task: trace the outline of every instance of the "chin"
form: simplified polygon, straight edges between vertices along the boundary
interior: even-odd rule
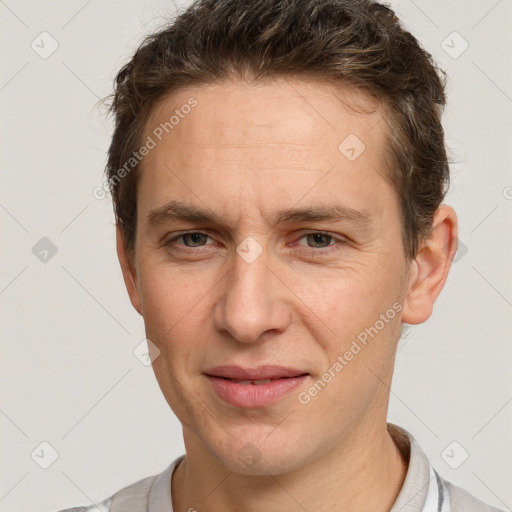
[[[232,472],[245,475],[262,476],[266,476],[271,475],[276,476],[289,473],[299,468],[303,465],[303,460],[296,460],[297,451],[293,454],[287,454],[271,452],[267,453],[261,453],[258,449],[254,450],[249,443],[236,453],[234,458],[231,453],[227,458],[221,458],[223,465]]]
[[[274,428],[261,430],[257,432],[253,429],[247,429],[246,435],[240,436],[233,435],[228,438],[226,444],[218,444],[210,445],[209,449],[218,461],[229,470],[236,473],[248,475],[279,475],[289,473],[303,466],[306,462],[305,442],[300,439],[294,439],[290,432],[283,430],[280,435],[271,432]]]

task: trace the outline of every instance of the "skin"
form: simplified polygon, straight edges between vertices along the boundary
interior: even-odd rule
[[[407,467],[385,426],[396,350],[402,323],[420,324],[430,317],[434,303],[444,285],[457,247],[457,218],[453,208],[442,204],[434,216],[432,237],[422,243],[415,259],[407,261],[402,243],[399,204],[395,192],[383,178],[386,123],[381,105],[357,92],[338,92],[330,84],[281,79],[257,85],[232,81],[182,89],[156,104],[146,125],[146,136],[192,96],[199,104],[143,159],[137,198],[138,221],[134,260],[128,258],[121,230],[117,228],[117,248],[125,282],[133,306],[144,318],[146,335],[161,352],[153,361],[154,373],[168,403],[182,424],[187,457],[177,468],[171,481],[174,511],[243,511],[362,510],[389,511],[403,484]],[[219,364],[238,364],[249,368],[262,364],[278,364],[311,373],[307,383],[272,406],[251,410],[232,406],[220,400],[202,372]],[[298,394],[311,386],[350,346],[353,340],[397,302],[402,309],[306,406],[298,402]],[[368,212],[372,221],[363,227],[345,220],[271,224],[272,215],[280,209],[335,203]],[[147,214],[173,198],[220,214],[223,224],[174,221],[151,226]],[[367,148],[351,162],[337,148],[349,134],[356,134]],[[255,238],[263,252],[250,264],[235,251],[247,237]],[[199,232],[207,236],[178,238],[165,247],[165,243],[183,231]],[[238,456],[249,448],[257,455],[251,465]],[[365,113],[346,108],[346,102],[365,106]],[[322,231],[333,238],[306,236]]]

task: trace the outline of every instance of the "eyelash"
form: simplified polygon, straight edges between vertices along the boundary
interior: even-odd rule
[[[332,252],[340,248],[333,244],[323,248],[306,247],[303,252],[310,256],[317,256]],[[346,245],[347,241],[342,238],[338,238],[326,232],[320,231],[313,231],[311,232],[305,233],[298,239],[301,240],[301,239],[311,235],[323,235],[332,238],[332,241],[337,242],[342,245]],[[208,234],[197,231],[186,231],[188,232],[183,232],[175,236],[164,242],[163,246],[169,247],[179,239],[187,235],[196,234],[200,234],[210,238]],[[191,252],[196,252],[194,247],[189,247],[184,245],[180,245],[178,251],[190,253]],[[181,247],[187,247],[187,249],[182,249]],[[199,246],[196,248],[203,247],[205,246]]]

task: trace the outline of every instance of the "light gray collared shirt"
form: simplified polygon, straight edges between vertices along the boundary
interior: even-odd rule
[[[502,510],[492,507],[479,500],[465,490],[442,478],[431,465],[418,443],[410,433],[401,427],[388,422],[387,427],[389,432],[406,461],[408,460],[408,468],[404,482],[393,506],[389,512],[503,512]],[[159,474],[145,478],[123,488],[99,503],[60,510],[61,512],[173,512],[171,492],[171,479],[174,470],[186,455],[181,455]]]

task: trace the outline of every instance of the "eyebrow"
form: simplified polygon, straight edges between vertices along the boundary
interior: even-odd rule
[[[339,204],[327,204],[323,203],[306,207],[283,209],[273,214],[270,222],[273,226],[283,223],[318,222],[326,221],[337,222],[349,222],[361,227],[369,226],[375,221],[368,210],[358,210]],[[212,225],[225,225],[225,220],[215,212],[176,200],[172,200],[148,212],[147,219],[149,224],[155,226],[176,221],[183,221],[193,223],[200,223]]]

